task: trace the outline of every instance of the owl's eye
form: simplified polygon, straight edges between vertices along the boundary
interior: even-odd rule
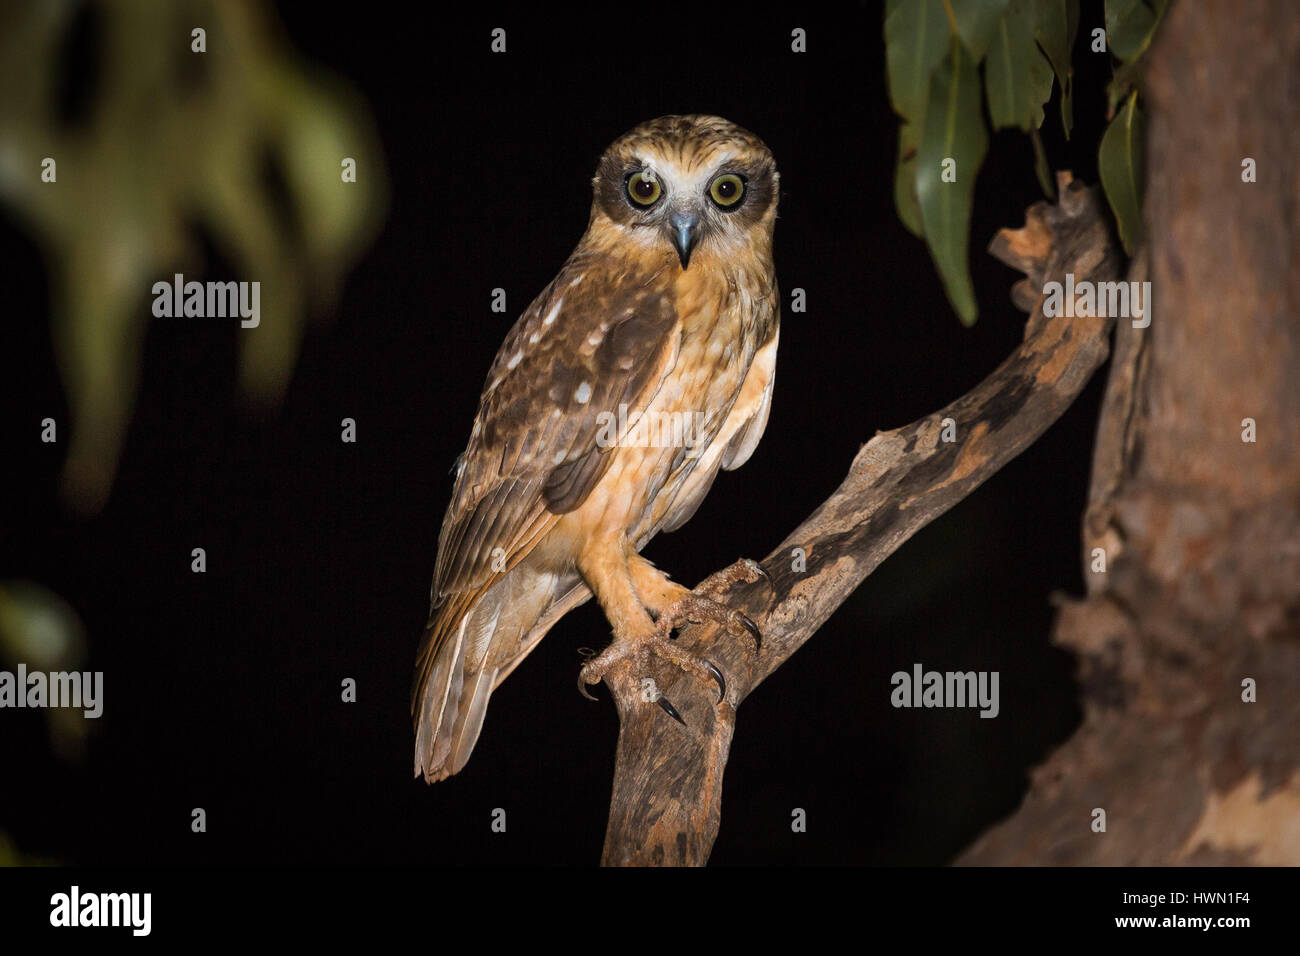
[[[741,176],[734,174],[724,174],[715,178],[710,185],[709,194],[712,200],[722,209],[729,209],[734,208],[739,204],[745,193],[745,181]]]
[[[634,173],[628,176],[626,183],[627,195],[634,205],[642,207],[648,207],[654,204],[660,197],[662,193],[661,185],[653,172],[647,170]]]

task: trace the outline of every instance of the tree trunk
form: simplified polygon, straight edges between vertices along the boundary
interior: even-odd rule
[[[984,835],[958,860],[968,864],[1300,864],[1300,223],[1300,122],[1300,20],[1289,0],[1209,0],[1173,5],[1149,55],[1146,96],[1150,115],[1145,215],[1148,247],[1134,264],[1135,279],[1149,266],[1155,311],[1146,330],[1121,320],[1099,433],[1083,537],[1087,598],[1062,603],[1053,639],[1079,654],[1086,717],[1079,732],[1034,772],[1027,799],[1013,816]],[[1243,160],[1254,159],[1258,182],[1243,182]],[[1096,549],[1104,554],[1106,571],[1093,571]],[[1105,831],[1095,828],[1096,809],[1105,810]]]

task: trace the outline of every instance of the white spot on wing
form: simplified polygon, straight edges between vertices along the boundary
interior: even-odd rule
[[[523,356],[521,351],[517,351],[511,358],[508,363],[508,369],[514,369],[519,364]]]
[[[555,304],[543,320],[545,326],[553,323],[561,309],[563,301],[561,297]]]
[[[586,382],[582,382],[576,391],[574,397],[577,402],[581,404],[586,404],[590,399],[592,392],[590,383]]]

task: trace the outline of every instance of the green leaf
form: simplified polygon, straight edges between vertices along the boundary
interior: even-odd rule
[[[1039,131],[1036,129],[1029,132],[1035,155],[1035,173],[1046,197],[1051,201],[1055,202],[1057,198],[1056,190],[1047,156]]]
[[[1071,72],[1072,52],[1079,20],[1079,0],[1034,0],[1034,36],[1051,63],[1058,80],[1064,85]]]
[[[899,131],[899,143],[894,186],[894,199],[899,218],[908,231],[919,237],[924,236],[920,210],[916,194],[917,135],[915,125],[901,121]]]
[[[1010,0],[949,0],[959,36],[963,44],[977,63],[983,59],[991,41],[995,27],[1005,11]]]
[[[1168,0],[1105,0],[1105,19],[1108,48],[1119,60],[1126,62],[1136,59],[1147,49],[1168,4]]]
[[[1016,127],[1026,131],[1039,127],[1043,119],[1042,105],[1050,97],[1053,75],[1050,66],[1035,42],[1032,0],[1014,0],[996,26],[985,66],[985,78],[990,117],[995,128]]]
[[[1120,106],[1136,86],[1143,69],[1143,64],[1139,61],[1130,61],[1119,66],[1114,72],[1112,78],[1107,87],[1108,118],[1113,117]]]
[[[932,74],[946,53],[951,35],[951,28],[943,9],[942,0],[888,0],[885,23],[886,61],[891,101],[896,113],[915,124],[922,122]]]
[[[1072,83],[1072,75],[1066,79],[1062,87],[1062,94],[1060,102],[1061,120],[1065,138],[1069,141],[1073,126],[1072,103],[1073,96]]]
[[[916,187],[925,237],[950,302],[965,325],[974,324],[978,311],[968,267],[969,232],[975,180],[987,149],[988,133],[982,118],[979,76],[975,63],[954,38],[949,51],[932,78],[917,158]]]
[[[1099,148],[1099,175],[1109,203],[1115,216],[1121,241],[1126,251],[1131,255],[1142,240],[1142,207],[1144,156],[1145,150],[1143,113],[1137,106],[1137,96],[1135,91],[1129,97],[1124,107],[1110,124],[1103,135]]]
[[[1072,53],[1077,34],[1080,16],[1078,0],[1035,0],[1035,37],[1051,64],[1062,91],[1061,102],[1061,118],[1065,135],[1068,140],[1072,130]]]

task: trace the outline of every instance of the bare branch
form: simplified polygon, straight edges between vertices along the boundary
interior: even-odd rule
[[[1073,272],[1076,281],[1111,281],[1120,270],[1097,194],[1060,174],[1060,204],[1031,206],[1024,229],[1000,231],[989,251],[1028,276],[1013,287],[1013,301],[1031,313],[1023,344],[976,388],[939,411],[905,427],[878,434],[859,451],[842,486],[762,562],[772,579],[735,587],[726,600],[758,622],[765,639],[757,654],[752,639],[704,625],[689,628],[678,638],[683,647],[706,651],[728,677],[727,700],[715,705],[704,682],[657,670],[651,675],[685,717],[686,728],[666,720],[659,708],[646,706],[639,693],[642,675],[623,670],[610,676],[621,722],[610,816],[603,860],[604,864],[703,865],[718,832],[722,780],[734,728],[735,707],[809,639],[867,575],[917,531],[949,510],[1040,436],[1076,398],[1108,354],[1109,318],[1045,318],[1039,305],[1044,284]],[[945,418],[955,423],[956,441],[943,441]],[[795,548],[806,554],[806,568],[793,570]]]

